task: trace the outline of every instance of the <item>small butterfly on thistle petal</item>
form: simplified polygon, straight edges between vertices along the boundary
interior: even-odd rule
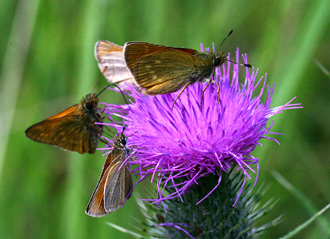
[[[126,146],[127,138],[124,134],[124,129],[122,132],[116,135],[113,141],[113,149],[108,156],[105,162],[100,178],[89,202],[85,212],[88,215],[94,217],[99,217],[104,216],[116,210],[120,207],[122,207],[126,199],[130,196],[129,194],[133,187],[132,175],[130,170],[125,162],[130,154],[130,150]]]
[[[178,91],[183,88],[174,101],[172,108],[180,95],[187,87],[197,81],[210,81],[203,91],[204,92],[208,85],[212,82],[210,78],[214,73],[215,68],[221,65],[226,61],[231,61],[226,58],[226,53],[218,51],[214,52],[199,52],[193,49],[170,47],[143,42],[127,42],[124,46],[124,56],[127,66],[134,77],[137,84],[143,89],[145,93],[151,95],[166,94]],[[233,33],[232,29],[219,46],[220,47],[226,39]],[[248,64],[240,64],[247,67],[252,67]]]
[[[26,137],[38,142],[57,146],[63,149],[78,152],[82,154],[87,153],[93,154],[96,150],[99,138],[103,131],[103,125],[95,124],[97,122],[103,122],[104,118],[102,115],[102,109],[98,107],[98,95],[94,94],[88,94],[83,98],[79,104],[74,105],[55,115],[31,126],[25,132]]]

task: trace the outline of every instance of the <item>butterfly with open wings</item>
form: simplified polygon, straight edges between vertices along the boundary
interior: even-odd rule
[[[96,94],[89,94],[82,98],[80,103],[72,106],[63,111],[28,128],[25,132],[27,137],[35,141],[47,144],[58,146],[66,150],[75,151],[81,153],[88,153],[93,154],[96,150],[99,138],[102,133],[103,125],[95,124],[97,122],[103,122],[104,118],[102,115],[102,109],[98,108],[98,102],[99,100]]]

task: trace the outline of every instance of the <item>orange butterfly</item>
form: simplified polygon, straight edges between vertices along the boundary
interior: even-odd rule
[[[133,187],[132,175],[130,170],[126,164],[122,165],[125,160],[130,155],[130,150],[126,146],[126,141],[127,137],[122,133],[116,135],[114,139],[113,149],[106,159],[100,178],[89,202],[85,213],[90,216],[96,217],[100,217],[112,212],[116,210],[123,205],[129,193]]]
[[[25,132],[26,136],[35,141],[58,146],[66,150],[76,151],[82,154],[87,153],[93,154],[96,150],[99,138],[103,129],[103,125],[93,124],[96,122],[103,122],[104,118],[102,115],[102,110],[98,106],[98,98],[96,94],[89,94],[82,98],[80,103],[72,106],[63,111],[28,128]]]
[[[123,53],[123,47],[109,41],[101,40],[96,43],[94,53],[96,58],[98,62],[98,65],[101,71],[104,71],[104,75],[110,83],[115,83],[121,85],[125,85],[126,82],[130,83],[135,85],[136,84],[132,75],[129,69],[127,68]]]

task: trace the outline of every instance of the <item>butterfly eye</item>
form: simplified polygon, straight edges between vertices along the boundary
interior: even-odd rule
[[[219,58],[215,58],[213,61],[213,65],[216,66],[220,65],[221,63],[221,59]]]
[[[93,108],[93,104],[90,102],[86,102],[85,107],[86,109],[91,110]]]
[[[123,138],[121,141],[122,146],[123,145],[126,145],[126,139]]]

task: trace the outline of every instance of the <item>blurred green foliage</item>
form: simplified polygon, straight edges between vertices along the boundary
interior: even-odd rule
[[[93,53],[95,41],[106,39],[121,45],[128,41],[144,41],[166,45],[199,49],[199,42],[211,47],[212,42],[218,45],[230,29],[234,29],[234,33],[222,47],[222,51],[234,53],[239,46],[241,53],[248,53],[249,63],[259,69],[259,76],[268,72],[267,80],[270,85],[276,84],[272,107],[287,103],[294,96],[299,97],[294,101],[303,103],[304,109],[288,111],[275,117],[274,131],[286,134],[274,136],[281,142],[281,146],[262,140],[263,146],[256,149],[255,156],[261,158],[260,172],[258,184],[264,183],[270,186],[264,202],[271,198],[280,199],[278,204],[262,223],[282,215],[285,221],[267,232],[263,238],[278,238],[308,219],[312,214],[304,205],[274,179],[271,173],[275,169],[312,201],[314,208],[321,209],[329,202],[330,195],[329,124],[330,106],[330,78],[316,65],[315,60],[330,70],[330,30],[330,0],[228,1],[210,0],[206,1],[170,0],[166,1],[98,0],[44,1],[40,0],[14,1],[5,0],[0,2],[0,68],[1,72],[0,85],[0,143],[0,238],[131,238],[106,225],[107,220],[133,230],[141,216],[134,199],[128,200],[125,207],[103,218],[92,218],[83,213],[96,184],[105,159],[99,151],[94,155],[82,155],[63,151],[58,148],[36,143],[26,138],[23,133],[27,127],[58,112],[80,101],[81,97],[88,93],[100,75]],[[299,234],[299,238],[327,238],[320,223],[316,222]],[[102,102],[123,103],[122,95],[106,93],[99,96]],[[96,92],[106,85],[106,80],[98,84]],[[330,215],[328,211],[324,216],[330,221]]]

